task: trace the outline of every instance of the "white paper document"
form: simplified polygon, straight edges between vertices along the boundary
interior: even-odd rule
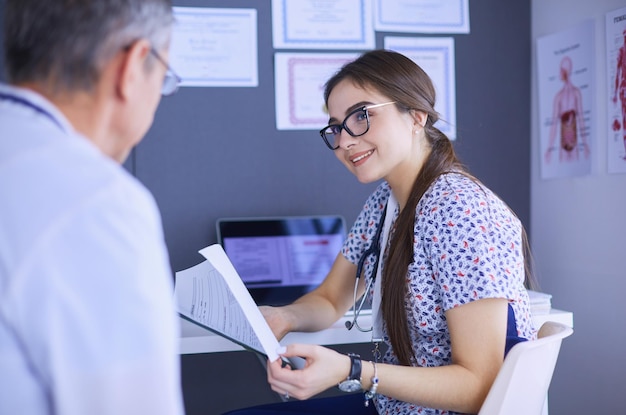
[[[220,244],[214,244],[199,251],[207,260],[197,265],[176,273],[175,296],[179,314],[189,321],[231,340],[249,350],[254,351],[266,356],[272,361],[278,359],[277,349],[280,345]],[[289,359],[293,367],[301,367],[303,362]]]

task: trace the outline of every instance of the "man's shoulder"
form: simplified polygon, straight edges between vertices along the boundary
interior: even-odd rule
[[[70,176],[70,180],[66,185],[66,191],[72,195],[74,206],[69,208],[76,210],[86,217],[113,217],[134,218],[131,220],[147,220],[154,222],[158,215],[156,204],[152,195],[143,184],[117,163],[103,155],[96,155],[92,157],[77,157],[75,161],[76,165],[70,171],[64,173]]]
[[[42,165],[42,175],[49,174],[50,185],[54,185],[60,192],[66,192],[70,202],[77,203],[87,203],[92,198],[97,198],[99,194],[107,193],[107,203],[120,202],[130,207],[135,203],[142,200],[151,199],[151,195],[143,185],[122,166],[102,153],[88,142],[84,142],[79,138],[75,142],[52,150],[57,156],[47,164]]]
[[[25,243],[32,243],[47,229],[60,226],[80,217],[84,220],[91,220],[95,223],[103,217],[148,217],[153,223],[158,214],[154,200],[146,188],[125,169],[87,144],[76,141],[53,143],[45,146],[36,146],[29,150],[21,152],[2,166],[5,179],[0,178],[0,192],[6,196],[6,202],[0,208],[2,215],[0,222],[1,227],[12,227],[14,223],[19,231],[13,234],[13,238],[25,238]]]

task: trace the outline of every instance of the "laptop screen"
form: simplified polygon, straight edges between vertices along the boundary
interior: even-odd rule
[[[290,303],[302,295],[318,286],[326,276],[342,246],[346,235],[345,220],[340,216],[296,216],[292,217],[248,218],[222,218],[217,221],[217,237],[235,268],[258,305],[282,305]]]

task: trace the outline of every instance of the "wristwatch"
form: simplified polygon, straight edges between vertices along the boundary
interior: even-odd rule
[[[339,383],[338,386],[339,389],[344,392],[354,392],[362,390],[361,379],[362,363],[359,354],[347,354],[350,358],[351,362],[350,371],[347,379]]]

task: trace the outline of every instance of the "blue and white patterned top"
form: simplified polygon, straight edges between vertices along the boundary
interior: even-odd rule
[[[415,359],[413,366],[433,367],[451,364],[451,342],[444,311],[476,300],[490,298],[507,298],[514,312],[519,337],[530,339],[536,336],[531,319],[528,295],[524,286],[524,265],[521,223],[504,202],[488,189],[462,174],[450,173],[441,176],[431,185],[417,205],[414,232],[414,258],[408,269],[409,291],[405,303]],[[390,193],[390,186],[384,181],[370,196],[350,231],[341,253],[352,263],[357,264],[362,253],[370,245]],[[426,408],[377,394],[376,404],[379,414],[454,414],[449,411]],[[389,343],[386,327],[383,327],[383,339],[390,346],[382,360],[387,363],[399,364]],[[365,262],[366,278],[371,278],[374,259]],[[398,210],[386,214],[397,216]]]

